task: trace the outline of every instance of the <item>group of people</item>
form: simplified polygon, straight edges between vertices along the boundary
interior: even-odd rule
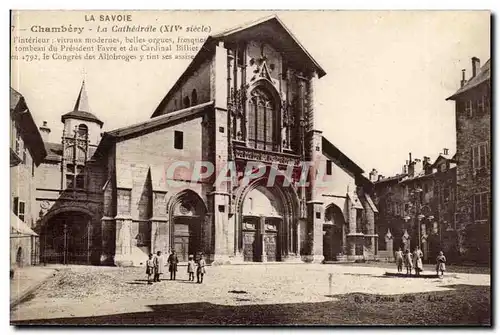
[[[422,263],[423,254],[422,250],[417,246],[412,254],[408,248],[403,252],[401,248],[400,248],[395,252],[395,256],[397,267],[398,274],[403,271],[403,265],[406,267],[407,275],[411,275],[413,268],[417,277],[423,270],[423,261]],[[441,271],[441,276],[444,276],[446,258],[441,250],[436,259],[436,270],[437,276]]]
[[[168,270],[170,274],[170,280],[176,280],[176,274],[178,270],[178,265],[179,261],[175,250],[172,250],[166,262],[165,261],[161,251],[157,251],[156,255],[149,254],[149,258],[146,263],[146,271],[148,284],[152,284],[152,282],[160,282],[160,277],[165,271],[166,264],[168,266]],[[203,283],[203,277],[206,272],[205,268],[206,264],[202,253],[200,253],[195,262],[193,255],[189,255],[189,259],[187,265],[187,272],[189,276],[189,281],[194,281],[194,274],[196,271],[197,277],[197,283]]]

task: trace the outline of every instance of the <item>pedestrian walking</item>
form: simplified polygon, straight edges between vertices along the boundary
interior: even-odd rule
[[[154,270],[155,266],[154,265],[153,258],[153,254],[150,253],[149,256],[148,260],[146,262],[146,267],[147,281],[148,285],[152,284],[151,279],[152,275],[153,277],[155,272]]]
[[[189,258],[187,266],[187,270],[189,277],[189,281],[194,281],[194,276],[196,265],[194,260],[194,256],[193,255],[189,255],[188,259]]]
[[[417,246],[414,251],[413,258],[414,256],[414,262],[415,270],[417,277],[423,270],[423,265],[422,261],[423,253],[418,246]]]
[[[197,267],[197,283],[203,283],[203,279],[204,275],[206,272],[205,268],[206,264],[202,253],[200,253],[198,262]]]
[[[175,280],[176,278],[177,266],[179,261],[177,256],[175,250],[172,250],[170,256],[169,254],[168,260],[170,276],[170,280]]]
[[[439,277],[439,273],[441,270],[441,276],[444,276],[445,266],[446,261],[446,257],[444,255],[443,251],[440,251],[438,257],[437,255],[436,264],[436,272]]]
[[[398,273],[400,273],[402,272],[403,264],[403,253],[401,248],[399,248],[395,253],[395,257],[397,268]]]
[[[153,258],[154,264],[155,273],[154,278],[154,282],[160,282],[161,279],[160,278],[163,273],[164,273],[165,267],[165,263],[164,258],[161,251],[157,251],[157,255]]]
[[[407,272],[407,274],[411,275],[412,270],[413,266],[412,261],[412,255],[408,249],[405,250],[404,261]]]

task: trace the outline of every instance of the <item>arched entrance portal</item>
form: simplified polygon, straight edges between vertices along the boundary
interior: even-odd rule
[[[193,255],[202,250],[202,225],[205,219],[206,209],[204,202],[196,193],[190,190],[186,190],[179,193],[174,199],[171,205],[171,237],[170,243],[177,254],[180,262],[188,261],[188,257],[191,253]]]
[[[250,187],[247,192],[244,192],[243,199],[240,208],[241,249],[244,261],[282,261],[288,256],[297,252],[297,231],[298,225],[294,223],[296,207],[294,207],[287,190],[280,187],[267,187],[262,184],[255,184]]]
[[[80,264],[90,264],[92,249],[91,251],[92,234],[91,217],[87,213],[76,211],[65,211],[55,215],[48,220],[43,228],[40,240],[41,246],[41,261],[45,263]]]
[[[326,208],[325,213],[325,220],[323,228],[323,254],[325,258],[325,261],[330,261],[337,260],[337,256],[343,254],[344,238],[345,220],[342,212],[340,208],[333,204]]]

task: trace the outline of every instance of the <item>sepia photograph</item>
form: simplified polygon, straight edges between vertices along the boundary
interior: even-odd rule
[[[16,327],[52,325],[179,326],[492,326],[492,223],[491,12],[487,10],[410,11],[312,10],[262,11],[224,10],[10,10],[10,324]]]

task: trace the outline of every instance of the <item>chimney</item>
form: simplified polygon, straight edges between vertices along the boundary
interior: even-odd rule
[[[402,172],[403,174],[407,174],[408,172],[408,160],[405,161],[407,162],[403,165]]]
[[[447,156],[449,153],[448,154],[449,149],[447,148],[443,148],[443,155]]]
[[[44,142],[48,142],[49,140],[49,135],[51,131],[51,130],[47,125],[47,121],[43,121],[43,124],[39,129],[42,139]]]
[[[472,60],[472,77],[474,77],[478,74],[480,67],[480,59],[476,57],[473,57]]]
[[[414,175],[418,175],[422,172],[423,168],[423,164],[421,159],[415,159],[414,164],[414,172],[413,170]]]
[[[430,164],[430,157],[426,156],[424,156],[423,159],[423,163],[424,167],[425,167]]]
[[[410,151],[409,156],[409,163],[411,166],[412,160],[412,156]]]
[[[372,169],[372,170],[369,174],[369,180],[373,182],[377,181],[378,177],[378,171],[376,169]]]
[[[462,79],[460,83],[460,85],[462,88],[465,84],[466,82],[465,75],[465,71],[467,70],[463,69],[462,70]]]

